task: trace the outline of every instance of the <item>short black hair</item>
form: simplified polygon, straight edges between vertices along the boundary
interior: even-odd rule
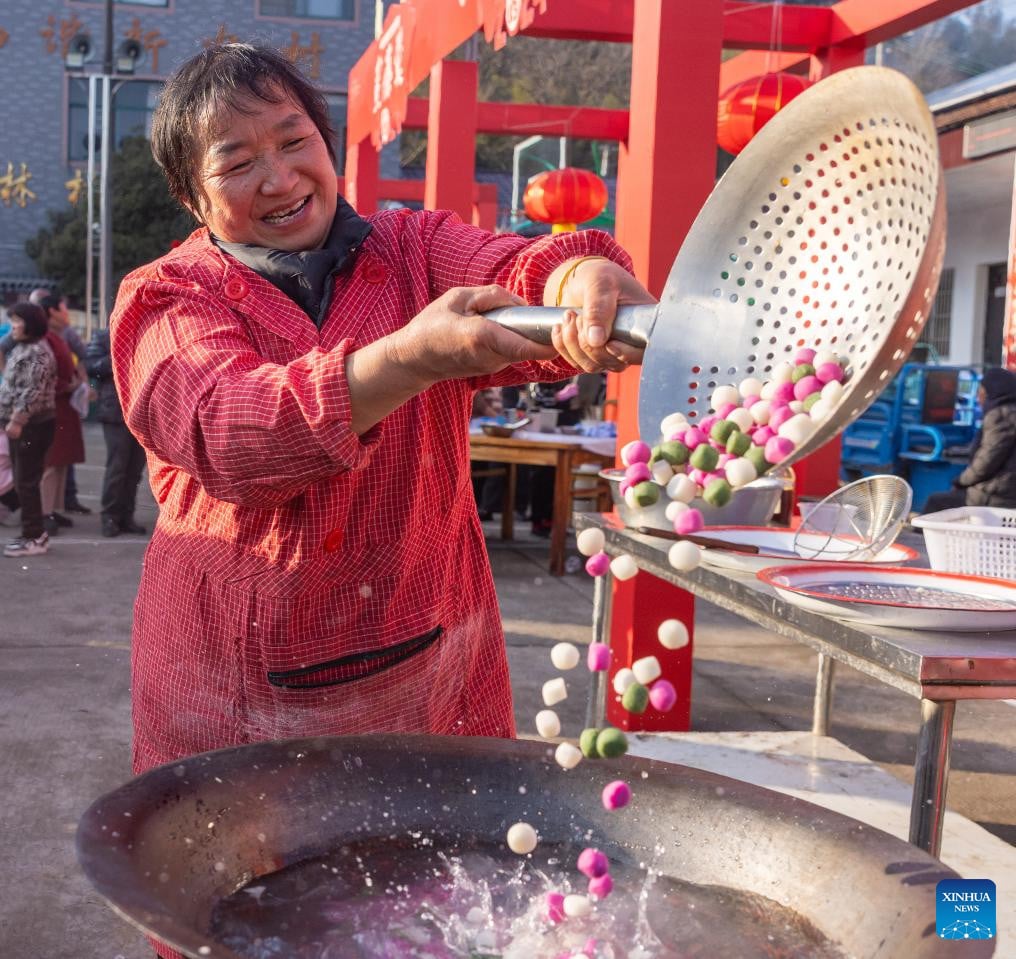
[[[212,44],[184,63],[165,84],[152,119],[151,141],[153,157],[165,174],[171,195],[192,212],[200,210],[197,162],[206,137],[209,120],[228,111],[247,113],[241,100],[251,96],[266,103],[279,104],[289,97],[301,105],[324,139],[330,157],[335,163],[335,136],[324,95],[279,51],[266,46],[243,43]]]
[[[63,296],[57,293],[50,293],[40,299],[37,305],[43,309],[48,317],[49,310],[55,310],[59,309],[61,304],[65,299]]]
[[[8,312],[12,320],[16,318],[22,321],[25,334],[29,341],[36,341],[44,337],[48,331],[48,320],[46,312],[39,306],[26,302],[21,302],[10,307]]]

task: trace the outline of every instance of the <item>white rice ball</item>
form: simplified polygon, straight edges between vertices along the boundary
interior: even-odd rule
[[[813,367],[817,369],[821,366],[828,363],[834,363],[839,365],[840,361],[836,353],[826,350],[821,350],[816,353],[812,363]]]
[[[814,424],[817,424],[828,418],[834,411],[835,407],[833,403],[821,398],[812,407],[810,411],[810,415]]]
[[[691,571],[699,565],[701,557],[701,551],[696,545],[683,539],[673,544],[668,553],[668,559],[671,566],[679,571]]]
[[[610,569],[615,578],[620,581],[625,581],[635,576],[639,570],[634,558],[628,554],[623,554],[614,558],[610,564]]]
[[[835,380],[831,380],[823,386],[820,394],[823,401],[828,401],[833,404],[837,403],[843,394],[845,389],[843,384]]]
[[[509,849],[516,854],[525,855],[532,852],[538,844],[538,836],[536,831],[529,823],[519,822],[509,828],[506,839]]]
[[[623,667],[617,671],[614,677],[612,685],[614,690],[619,696],[623,696],[628,687],[637,681],[634,672],[629,667]]]
[[[762,400],[772,400],[777,388],[779,384],[771,380],[765,383],[759,395]]]
[[[797,448],[814,432],[815,424],[810,415],[805,413],[798,413],[779,426],[778,435],[791,440]]]
[[[634,661],[631,668],[638,683],[646,687],[662,674],[662,670],[658,659],[654,656],[650,655]]]
[[[668,483],[666,489],[667,495],[673,500],[688,504],[695,498],[698,493],[698,486],[690,477],[685,474],[677,474]]]
[[[634,487],[630,487],[625,490],[624,496],[625,504],[632,510],[642,509],[635,496]]]
[[[605,543],[605,537],[603,531],[598,528],[588,528],[581,531],[578,535],[576,540],[578,551],[585,556],[592,556],[603,550]]]
[[[578,649],[574,644],[566,642],[561,642],[552,647],[550,655],[552,663],[555,668],[562,670],[569,670],[575,668],[578,664],[580,660],[580,654]]]
[[[543,684],[542,691],[543,700],[546,706],[551,707],[567,698],[567,688],[563,678],[558,677],[547,681]]]
[[[472,925],[479,925],[486,922],[487,912],[479,906],[471,907],[466,915],[466,921]]]
[[[676,619],[668,619],[661,622],[658,628],[658,638],[661,644],[667,649],[674,650],[687,646],[690,640],[688,630],[684,623]]]
[[[742,398],[747,398],[753,396],[759,396],[764,385],[762,381],[753,377],[749,377],[741,381],[738,388],[739,394]]]
[[[666,506],[665,515],[667,520],[673,523],[681,513],[686,511],[690,508],[687,503],[677,500],[673,500]]]
[[[589,915],[592,911],[592,902],[587,896],[579,894],[570,894],[565,896],[562,908],[566,916],[571,917],[584,917]]]
[[[676,432],[686,429],[688,426],[687,420],[684,414],[679,412],[675,412],[665,416],[660,425],[661,435],[665,438]]]
[[[754,421],[752,413],[743,407],[739,407],[729,413],[726,420],[735,424],[741,432],[745,432],[753,425]]]
[[[803,401],[797,400],[793,400],[788,403],[789,408],[794,414],[798,414],[804,412],[804,405]]]
[[[554,754],[555,760],[563,769],[572,769],[582,760],[582,754],[579,748],[568,742],[562,742],[557,747]]]
[[[737,388],[730,385],[717,387],[712,394],[711,399],[711,406],[713,410],[717,410],[722,406],[728,404],[737,404],[739,399],[739,394]]]
[[[771,379],[774,384],[779,385],[785,382],[791,381],[794,370],[794,365],[785,361],[776,365],[773,369],[771,375]]]
[[[656,462],[650,467],[652,476],[655,482],[664,487],[674,475],[673,469],[669,463],[661,459]]]
[[[771,413],[771,402],[767,399],[763,399],[752,405],[749,411],[754,422],[760,425],[764,425],[768,423]]]
[[[557,713],[550,709],[546,709],[538,712],[535,717],[535,724],[538,734],[543,738],[554,738],[560,735],[561,727],[561,723]]]
[[[745,485],[753,481],[757,478],[757,472],[754,466],[749,460],[742,458],[738,458],[727,463],[725,470],[725,475],[729,484],[735,489]]]

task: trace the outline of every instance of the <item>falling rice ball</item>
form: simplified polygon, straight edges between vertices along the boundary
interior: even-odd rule
[[[632,670],[638,682],[644,685],[649,685],[662,674],[662,670],[659,661],[656,656],[651,655],[635,660],[632,664]]]
[[[597,727],[588,727],[581,732],[579,739],[579,748],[583,756],[587,758],[599,758],[599,754],[596,746],[597,739],[600,731]]]
[[[552,647],[550,655],[553,666],[560,670],[569,670],[575,668],[578,664],[580,660],[580,653],[578,649],[574,644],[566,642],[561,642]]]
[[[479,925],[485,922],[488,913],[481,907],[475,906],[470,908],[465,917],[467,922],[472,925]]]
[[[636,484],[631,491],[635,502],[639,507],[644,508],[654,505],[660,499],[660,488],[656,483],[647,481]]]
[[[545,899],[546,907],[546,917],[551,924],[557,924],[563,921],[565,917],[563,906],[564,902],[564,895],[557,892],[548,892]]]
[[[581,531],[578,535],[576,541],[578,551],[583,555],[589,557],[593,556],[604,549],[605,541],[605,537],[603,531],[598,528],[588,528]]]
[[[652,686],[649,692],[649,700],[654,709],[660,712],[668,712],[675,705],[677,698],[676,688],[667,680],[663,679],[659,679]]]
[[[674,543],[668,552],[668,561],[673,568],[679,571],[685,572],[693,570],[701,563],[701,551],[696,545],[685,540]]]
[[[622,447],[620,454],[622,462],[628,467],[635,463],[647,463],[651,455],[651,448],[645,443],[639,440],[635,440]]]
[[[535,849],[538,843],[538,836],[536,830],[529,824],[522,821],[511,826],[507,833],[507,845],[512,852],[521,855],[529,854]]]
[[[720,508],[726,505],[730,500],[732,493],[731,484],[724,478],[715,478],[708,482],[705,487],[703,494],[703,498],[706,502],[715,507]]]
[[[681,535],[688,535],[696,533],[700,531],[704,528],[704,520],[700,511],[696,509],[692,508],[680,513],[675,521],[674,527],[676,532]]]
[[[730,486],[736,489],[746,485],[757,479],[757,472],[755,467],[750,460],[742,458],[729,462],[725,468],[726,479]]]
[[[588,916],[592,911],[592,904],[590,900],[587,896],[578,894],[565,895],[563,906],[563,910],[566,916],[573,918]]]
[[[556,762],[564,769],[572,769],[582,760],[582,752],[570,742],[562,742],[557,746],[554,756]]]
[[[633,557],[628,554],[623,554],[613,559],[610,564],[610,571],[618,581],[624,581],[632,578],[638,573],[639,569]]]
[[[560,735],[561,727],[560,720],[556,712],[550,709],[546,709],[538,712],[535,718],[535,723],[538,734],[543,738],[554,738]]]
[[[614,810],[622,808],[628,804],[633,796],[630,787],[624,781],[618,780],[610,783],[605,786],[601,795],[601,799],[604,806],[607,810]]]
[[[604,873],[603,875],[591,878],[588,884],[588,895],[594,899],[599,900],[606,898],[613,889],[613,880],[609,873]]]
[[[674,650],[687,646],[689,642],[689,635],[688,630],[684,623],[676,619],[666,619],[659,624],[658,631],[658,638],[661,644],[667,649]]]
[[[551,707],[567,698],[567,690],[565,682],[563,678],[558,677],[547,681],[543,684],[542,691],[543,700],[546,706]]]
[[[737,388],[733,386],[728,385],[717,387],[713,392],[711,398],[711,406],[713,410],[717,410],[725,404],[737,404],[739,399],[739,393]]]
[[[618,670],[613,679],[612,685],[615,692],[621,697],[629,686],[637,681],[634,673],[629,667],[623,667]]]
[[[674,476],[672,480],[668,482],[666,489],[667,495],[673,500],[685,503],[689,503],[694,499],[697,494],[697,487],[693,480],[685,474],[679,474]]]
[[[647,688],[639,683],[635,682],[628,686],[621,700],[621,705],[627,712],[640,715],[646,711],[649,701],[649,692]]]
[[[604,759],[615,758],[625,754],[628,748],[627,738],[621,730],[614,727],[607,727],[597,731],[594,743],[595,754],[599,757]]]
[[[605,575],[610,567],[610,557],[606,552],[600,551],[588,559],[585,565],[586,570],[588,574],[595,577],[599,577]]]
[[[667,505],[665,511],[665,515],[668,521],[675,523],[679,515],[690,508],[687,503],[677,500],[671,500]]]
[[[587,657],[587,666],[589,670],[594,672],[605,671],[609,666],[611,655],[609,645],[598,642],[593,642],[588,646]]]
[[[670,463],[662,459],[654,463],[651,467],[652,478],[655,483],[665,487],[674,474],[674,470]]]
[[[675,412],[665,417],[661,422],[660,426],[661,436],[666,437],[678,431],[687,429],[688,425],[687,420],[684,414],[679,412]]]
[[[577,864],[578,870],[589,878],[595,878],[607,874],[609,870],[609,860],[605,853],[593,847],[587,847],[578,855]]]

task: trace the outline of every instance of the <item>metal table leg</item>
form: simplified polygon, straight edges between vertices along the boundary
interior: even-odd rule
[[[594,579],[594,588],[592,634],[592,641],[602,643],[609,646],[610,618],[611,574],[609,573]],[[605,725],[607,671],[596,671],[591,674],[590,690],[587,705],[585,728],[599,728]]]
[[[827,736],[829,731],[835,670],[835,660],[820,652],[818,658],[816,685],[813,706],[813,719],[812,734],[819,736]]]
[[[915,778],[912,797],[909,842],[937,857],[940,852],[950,758],[952,729],[955,710],[955,701],[938,702],[921,699],[921,724],[915,761]]]

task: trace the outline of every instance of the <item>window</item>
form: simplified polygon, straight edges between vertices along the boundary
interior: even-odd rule
[[[353,20],[355,16],[355,0],[259,0],[259,12],[261,16],[270,17],[346,20]]]
[[[346,142],[347,98],[346,94],[330,94],[326,93],[325,98],[327,102],[329,115],[332,125],[336,133],[335,143],[336,161],[336,170],[341,176],[344,170]]]
[[[157,103],[162,87],[161,82],[131,81],[114,81],[112,100],[113,105],[112,132],[115,147],[119,148],[124,138],[137,135],[150,136],[151,116]],[[80,77],[69,78],[68,152],[68,162],[86,161],[88,153],[88,80]],[[100,149],[101,123],[101,102],[97,90],[96,144],[96,152]]]
[[[936,297],[931,308],[930,315],[921,340],[931,346],[940,357],[948,357],[950,350],[950,343],[954,269],[949,268],[942,271]]]

